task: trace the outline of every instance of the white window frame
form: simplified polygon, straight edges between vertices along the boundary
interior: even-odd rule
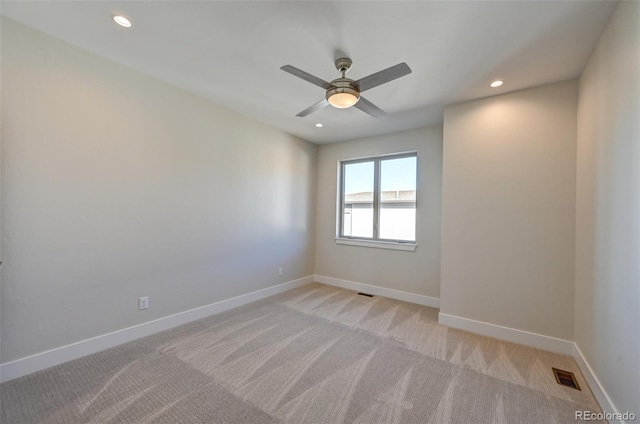
[[[380,185],[381,161],[412,157],[416,157],[416,181],[418,172],[417,166],[418,156],[416,151],[405,152],[339,161],[338,164],[338,185],[337,189],[338,195],[337,203],[338,207],[337,215],[336,238],[336,243],[339,244],[397,250],[411,251],[415,251],[417,246],[417,212],[415,225],[416,229],[416,241],[383,239],[379,238],[379,227],[380,205],[381,189]],[[348,165],[363,162],[374,162],[373,214],[373,237],[360,237],[343,235],[344,204],[345,174],[345,166]],[[418,208],[417,181],[416,182],[416,203],[415,201],[416,213]]]

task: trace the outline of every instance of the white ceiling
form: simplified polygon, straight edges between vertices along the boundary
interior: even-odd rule
[[[425,126],[442,121],[443,107],[448,104],[573,78],[579,75],[616,5],[613,1],[473,1],[467,2],[377,1],[120,1],[2,1],[1,14],[100,55],[315,143],[333,142]],[[302,119],[294,115],[323,98],[324,90],[280,70],[281,65],[289,64],[329,81],[339,76],[332,62],[344,54],[353,59],[354,65],[348,76],[357,79],[404,61],[414,70],[411,74],[366,92],[365,97],[391,115],[382,119],[375,119],[356,109],[339,110],[327,107]],[[133,27],[127,30],[114,24],[110,17],[118,12],[132,19]],[[489,88],[489,82],[504,78],[505,84],[497,89]],[[315,122],[324,123],[323,129],[315,128]]]

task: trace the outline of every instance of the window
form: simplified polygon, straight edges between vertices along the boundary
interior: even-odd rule
[[[340,162],[339,238],[389,242],[416,242],[416,192],[417,154],[414,152]]]

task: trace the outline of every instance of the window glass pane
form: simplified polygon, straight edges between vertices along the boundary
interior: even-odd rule
[[[380,165],[380,190],[381,188],[379,223],[379,238],[393,240],[415,241],[416,205],[416,177],[417,157],[406,157],[397,159],[381,160]]]
[[[343,222],[342,236],[361,237],[365,237],[369,238],[373,237],[373,203],[374,181],[374,161],[349,164],[344,165],[344,197],[343,201],[344,207],[342,224]]]

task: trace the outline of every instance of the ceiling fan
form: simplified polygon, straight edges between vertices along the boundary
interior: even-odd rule
[[[290,65],[281,66],[282,70],[305,80],[326,90],[325,98],[299,113],[295,116],[304,117],[326,106],[330,105],[341,109],[348,108],[353,106],[370,115],[377,118],[385,117],[387,113],[370,102],[360,95],[360,93],[406,75],[412,72],[408,65],[404,62],[355,81],[345,77],[345,73],[351,69],[352,60],[348,58],[342,58],[335,61],[336,69],[342,73],[342,77],[328,82]]]

